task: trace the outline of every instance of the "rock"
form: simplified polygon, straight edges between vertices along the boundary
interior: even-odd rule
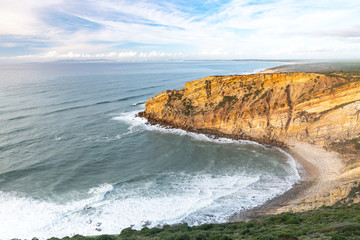
[[[308,143],[321,146],[329,150],[336,150],[340,153],[353,155],[352,165],[347,167],[338,178],[340,182],[345,181],[339,185],[334,185],[326,194],[307,199],[292,207],[291,211],[301,211],[315,208],[325,205],[332,205],[339,201],[346,201],[354,186],[354,181],[360,179],[360,165],[359,161],[360,141],[360,73],[333,73],[329,74],[307,73],[275,73],[230,76],[210,77],[186,83],[184,88],[179,90],[169,90],[161,93],[147,101],[145,111],[138,113],[139,117],[144,117],[152,124],[157,124],[215,136],[254,141],[265,144],[278,146],[284,148],[298,142]],[[360,196],[356,195],[351,201],[360,203]],[[285,208],[279,212],[289,210]],[[144,223],[143,227],[150,225]]]
[[[150,123],[173,127],[191,131],[213,135],[220,137],[228,137],[236,139],[253,140],[261,143],[283,147],[293,141],[305,142],[320,145],[327,145],[335,141],[354,138],[360,136],[360,82],[357,75],[353,78],[346,78],[339,75],[330,75],[311,73],[282,73],[280,74],[259,74],[217,77],[210,77],[186,83],[184,88],[180,90],[165,91],[148,100],[146,104],[146,110],[138,115],[148,119]]]

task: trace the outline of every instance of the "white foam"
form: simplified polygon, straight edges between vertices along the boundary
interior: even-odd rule
[[[273,148],[277,149],[280,152],[287,157],[287,162],[291,168],[287,171],[291,173],[288,178],[288,180],[294,184],[300,181],[301,177],[299,173],[299,169],[303,168],[302,167],[290,154],[280,148],[276,147]]]
[[[106,184],[101,184],[100,186],[91,188],[92,189],[89,189],[88,193],[91,194],[103,194],[112,191],[114,189],[113,185],[105,183]]]
[[[243,208],[252,208],[285,191],[292,185],[288,182],[275,180],[268,183],[258,183],[262,180],[260,176],[233,175],[229,174],[215,175],[205,173],[194,175],[182,173],[173,173],[168,175],[160,176],[169,185],[157,187],[157,183],[151,180],[147,183],[129,183],[114,189],[113,185],[105,184],[89,189],[87,198],[80,200],[68,200],[62,204],[51,201],[38,200],[19,196],[15,194],[0,192],[0,220],[2,230],[0,234],[1,239],[37,237],[41,239],[69,236],[77,234],[85,235],[110,234],[118,234],[122,229],[132,226],[137,229],[143,228],[144,223],[148,223],[150,227],[166,224],[174,224],[186,221],[191,225],[209,222],[224,222],[235,212]],[[101,233],[95,229],[100,227]]]
[[[235,140],[228,138],[215,138],[211,136],[199,133],[190,132],[180,129],[166,127],[159,125],[155,125],[149,124],[146,118],[138,117],[136,114],[140,111],[132,111],[130,112],[126,112],[114,117],[113,116],[113,120],[117,120],[125,123],[129,125],[129,129],[132,133],[135,128],[163,133],[169,134],[174,134],[182,136],[188,136],[192,139],[196,141],[211,142],[222,144],[252,144],[260,146],[264,146],[256,142],[245,140]]]
[[[124,228],[133,226],[139,230],[146,222],[152,227],[159,225],[179,223],[185,221],[192,225],[211,222],[224,222],[235,212],[241,209],[246,209],[254,207],[286,191],[300,178],[296,170],[296,164],[293,158],[282,150],[277,149],[287,156],[290,169],[286,169],[291,173],[289,179],[281,179],[274,176],[266,176],[266,182],[263,175],[249,176],[244,173],[237,173],[217,175],[213,175],[206,173],[200,173],[195,176],[183,173],[174,173],[166,178],[165,182],[170,184],[163,189],[156,185],[156,181],[142,182],[137,185],[122,185],[115,188],[110,184],[104,184],[88,189],[86,197],[79,200],[79,196],[64,199],[62,203],[59,199],[39,200],[22,196],[12,193],[5,193],[0,191],[0,219],[2,231],[0,233],[0,239],[21,238],[31,238],[35,236],[41,239],[52,237],[58,237],[71,236],[77,234],[86,235],[109,234],[117,234]],[[129,133],[139,130],[144,131],[155,131],[188,136],[197,141],[204,141],[225,144],[233,144],[254,143],[246,141],[236,141],[224,138],[215,139],[202,134],[190,133],[183,130],[167,128],[147,124],[147,120],[136,116],[137,111],[117,115],[112,119],[124,122],[129,125]],[[101,232],[97,232],[96,228],[100,228]]]
[[[132,129],[139,126],[144,125],[148,122],[147,121],[145,118],[138,117],[135,115],[139,112],[138,110],[136,111],[126,112],[112,118],[114,120],[116,120],[124,122],[129,125],[129,129]]]
[[[91,196],[89,198],[77,201],[69,201],[63,204],[59,204],[52,201],[39,200],[18,195],[14,193],[5,193],[0,191],[0,218],[1,226],[0,239],[25,238],[29,239],[36,236],[41,239],[45,239],[53,236],[57,236],[61,237],[78,233],[83,225],[83,217],[79,217],[82,211],[90,206],[102,201],[107,191],[89,190]],[[77,219],[82,221],[73,221],[73,219]],[[106,190],[110,190],[109,186]]]
[[[136,102],[132,104],[130,105],[132,106],[138,106],[145,107],[145,105],[146,101],[138,101],[140,102]]]
[[[140,111],[134,111],[130,112],[123,113],[117,116],[112,119],[125,122],[125,123],[130,125],[129,129],[131,134],[135,127],[141,128],[150,131],[154,131],[158,132],[176,134],[182,136],[188,136],[192,139],[196,141],[211,142],[221,144],[250,144],[259,146],[265,148],[265,146],[256,142],[252,141],[244,140],[235,140],[228,138],[216,138],[203,134],[196,133],[190,132],[180,129],[170,128],[159,125],[155,125],[149,124],[147,120],[136,115]],[[292,173],[288,180],[294,184],[301,179],[299,172],[302,166],[299,165],[290,154],[277,147],[272,147],[277,150],[287,157],[287,161],[291,169],[289,169]]]

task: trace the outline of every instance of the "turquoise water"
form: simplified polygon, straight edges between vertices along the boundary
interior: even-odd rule
[[[118,233],[124,228],[132,226],[137,229],[147,224],[151,227],[159,225],[186,222],[191,225],[213,222],[224,222],[234,213],[258,205],[290,188],[299,178],[293,159],[278,149],[265,147],[255,143],[225,139],[213,139],[207,136],[147,124],[146,120],[136,117],[136,113],[142,110],[147,99],[165,90],[182,88],[186,82],[213,75],[252,73],[279,64],[260,62],[210,62],[139,63],[44,63],[0,65],[0,239],[37,237],[44,238],[53,236],[60,237],[78,234],[89,235]]]

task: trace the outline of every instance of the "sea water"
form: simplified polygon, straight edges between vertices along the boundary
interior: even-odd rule
[[[41,239],[76,235],[118,234],[126,227],[139,229],[145,226],[152,227],[186,222],[191,225],[226,222],[234,213],[257,206],[289,189],[299,178],[294,160],[281,150],[246,141],[235,141],[228,139],[215,139],[209,136],[149,125],[146,120],[135,116],[137,112],[144,110],[147,99],[165,90],[182,88],[186,82],[213,75],[240,74],[251,73],[280,64],[272,62],[195,61],[191,62],[145,63],[48,63],[0,64],[0,239],[37,237]]]

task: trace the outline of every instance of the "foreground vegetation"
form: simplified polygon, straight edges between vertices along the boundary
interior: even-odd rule
[[[261,218],[247,222],[216,224],[206,224],[198,226],[190,227],[186,224],[182,224],[173,226],[165,226],[161,228],[144,228],[139,231],[129,228],[125,229],[118,235],[104,235],[89,237],[77,235],[71,238],[66,237],[61,240],[82,240],[89,239],[93,240],[142,239],[158,239],[199,240],[212,239],[217,240],[240,239],[256,239],[269,240],[276,239],[285,240],[308,239],[360,239],[360,204],[358,203],[350,206],[344,205],[329,207],[323,207],[319,209],[300,213],[285,213],[274,216]],[[51,240],[59,240],[56,238],[51,238]]]

